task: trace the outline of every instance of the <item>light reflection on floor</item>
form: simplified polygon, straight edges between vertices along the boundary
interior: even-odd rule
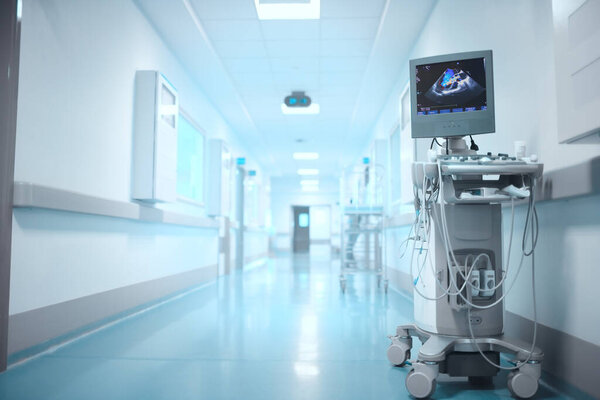
[[[338,279],[340,265],[321,249],[310,254],[279,256],[245,273],[233,274],[182,297],[65,346],[54,352],[13,368],[0,376],[0,399],[307,399],[403,399],[409,397],[403,384],[407,369],[390,367],[386,359],[387,335],[393,333],[396,325],[412,320],[412,304],[408,299],[391,290],[387,296],[377,289],[375,275],[361,274],[350,276],[345,294],[340,293]],[[493,387],[478,391],[463,380],[439,384],[434,398],[509,398],[503,373],[496,378]],[[536,398],[564,398],[548,386],[542,385]]]

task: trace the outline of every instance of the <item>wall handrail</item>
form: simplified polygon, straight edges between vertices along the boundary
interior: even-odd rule
[[[13,208],[36,208],[102,216],[126,219],[144,222],[159,223],[213,229],[219,229],[219,222],[211,218],[195,216],[156,208],[137,203],[103,198],[62,189],[54,188],[29,182],[15,181],[14,185]]]

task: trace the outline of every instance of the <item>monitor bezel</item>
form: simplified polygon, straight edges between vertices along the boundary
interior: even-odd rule
[[[411,108],[411,138],[457,137],[490,133],[495,132],[495,118],[493,72],[493,57],[492,50],[474,51],[448,54],[409,60]],[[421,65],[439,63],[470,59],[483,58],[485,65],[486,89],[486,103],[487,109],[467,112],[430,115],[417,115],[416,67]]]

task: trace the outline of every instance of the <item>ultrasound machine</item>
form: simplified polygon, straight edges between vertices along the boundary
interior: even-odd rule
[[[406,388],[415,398],[427,398],[434,393],[439,373],[454,377],[467,377],[472,384],[490,383],[500,370],[508,370],[508,388],[514,397],[531,398],[538,389],[543,353],[535,344],[537,326],[535,295],[535,250],[538,234],[538,223],[535,208],[536,184],[544,169],[536,157],[512,156],[508,154],[478,154],[472,135],[495,132],[495,121],[492,50],[429,57],[410,61],[410,81],[412,138],[432,139],[427,161],[413,163],[412,172],[416,216],[408,240],[411,244],[409,253],[414,297],[414,324],[398,326],[387,352],[388,359],[393,365],[411,367],[406,378]],[[504,299],[510,292],[524,264],[531,266],[534,325],[532,344],[504,336],[503,324]],[[514,207],[519,204],[527,205],[527,212],[523,231],[514,234]],[[508,242],[503,243],[502,210],[512,214],[510,225],[505,231]],[[413,338],[418,338],[422,344],[416,360],[410,361]],[[501,361],[501,354],[509,357]]]

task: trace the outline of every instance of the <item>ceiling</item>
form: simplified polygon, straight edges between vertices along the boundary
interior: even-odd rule
[[[408,55],[435,2],[431,0],[321,0],[321,18],[317,20],[258,20],[254,0],[137,0],[138,5],[239,136],[250,153],[272,176],[294,175],[298,167],[320,168],[321,175],[336,176],[342,167],[355,161],[364,151],[374,123],[398,78],[399,70],[406,67]],[[293,90],[304,90],[320,108],[320,115],[282,115],[281,100]],[[292,159],[293,151],[318,151],[321,157],[315,161],[297,161]]]

